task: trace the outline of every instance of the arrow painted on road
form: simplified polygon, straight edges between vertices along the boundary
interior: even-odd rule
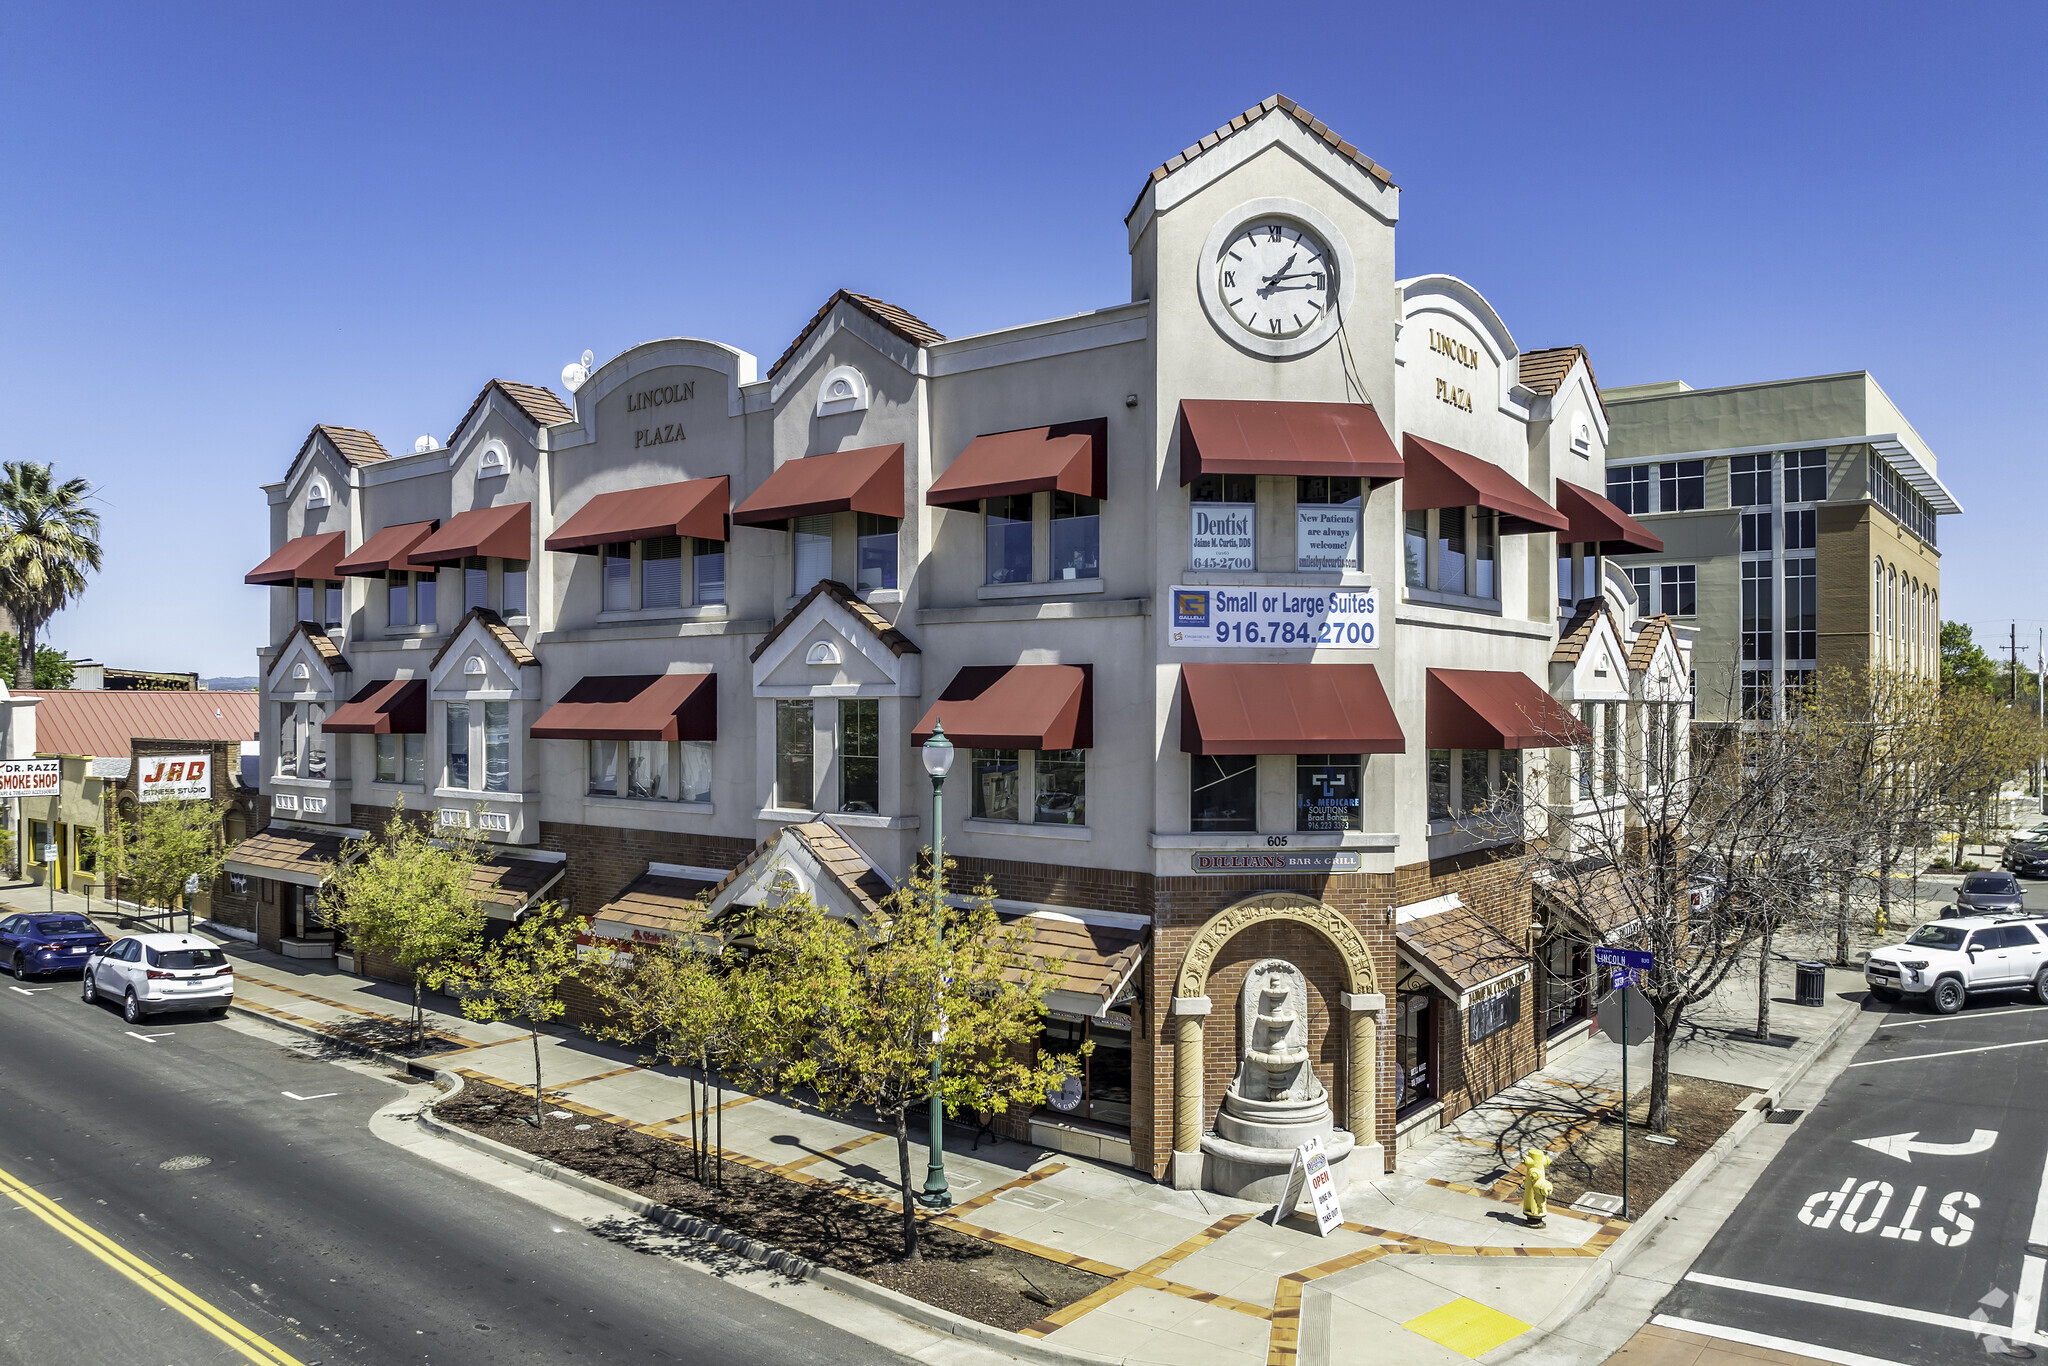
[[[146,1042],[154,1043],[160,1039],[171,1037],[173,1032],[169,1032],[153,1035],[144,1034],[133,1031],[126,1031],[128,1036]]]
[[[26,988],[18,986],[14,986],[9,989],[20,993],[32,995],[42,992],[46,992],[53,989],[49,987],[35,988]]]
[[[324,1093],[308,1096],[304,1096],[288,1091],[282,1091],[280,1095],[299,1101],[309,1101],[337,1096],[340,1093]]]
[[[1853,1141],[1859,1145],[1910,1164],[1913,1153],[1925,1156],[1967,1156],[1986,1152],[1992,1148],[1998,1137],[1998,1131],[1977,1129],[1967,1142],[1949,1144],[1917,1142],[1918,1131]]]

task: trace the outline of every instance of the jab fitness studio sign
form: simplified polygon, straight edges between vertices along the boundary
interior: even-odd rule
[[[1169,643],[1177,647],[1377,648],[1377,594],[1375,588],[1312,589],[1245,587],[1191,587],[1176,585],[1169,588]]]
[[[60,788],[61,760],[54,758],[0,760],[0,797],[37,797],[58,795]]]
[[[211,759],[205,755],[151,756],[142,760],[137,770],[139,800],[146,803],[174,799],[205,799],[211,795]]]

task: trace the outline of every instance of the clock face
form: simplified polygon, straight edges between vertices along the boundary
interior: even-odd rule
[[[1296,222],[1277,217],[1256,219],[1238,228],[1225,243],[1216,265],[1218,295],[1231,317],[1246,330],[1260,337],[1284,339],[1305,333],[1336,305],[1338,283],[1331,254],[1320,236]]]

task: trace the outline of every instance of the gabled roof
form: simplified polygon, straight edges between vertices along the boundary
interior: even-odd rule
[[[823,820],[789,825],[767,837],[716,886],[703,895],[706,906],[713,906],[779,845],[781,840],[794,837],[806,847],[824,875],[832,880],[858,909],[862,922],[876,931],[885,930],[891,920],[881,904],[893,890],[884,876],[837,830]]]
[[[1641,622],[1629,656],[1629,667],[1632,672],[1641,672],[1648,669],[1654,658],[1660,638],[1671,629],[1668,615],[1659,614]]]
[[[576,415],[557,395],[545,387],[493,379],[485,385],[451,434],[448,444],[452,444],[481,408],[493,388],[499,390],[538,427],[573,421]]]
[[[1567,377],[1574,362],[1583,360],[1597,396],[1598,388],[1588,354],[1583,346],[1574,345],[1521,352],[1519,360],[1519,382],[1525,387],[1542,394],[1553,394]]]
[[[457,640],[471,619],[476,619],[485,630],[495,638],[515,665],[524,666],[536,664],[538,660],[497,612],[484,607],[476,607],[471,609],[450,633],[448,639],[430,662],[429,671],[436,669]]]
[[[294,470],[318,437],[324,435],[350,465],[362,465],[389,459],[389,453],[371,432],[328,424],[315,424],[288,468],[287,477]]]
[[[1619,631],[1603,596],[1581,600],[1563,631],[1551,658],[1552,663],[1577,664],[1592,637],[1596,624],[1604,615],[1619,635]]]
[[[21,690],[12,695],[40,699],[35,709],[36,745],[40,753],[111,757],[130,755],[135,738],[204,742],[246,741],[256,737],[261,715],[258,695],[255,691],[206,692],[65,690]]]
[[[302,621],[295,624],[278,650],[278,657],[282,659],[285,644],[294,636],[304,637],[313,651],[325,664],[331,672],[345,671],[352,672],[351,666],[341,652],[340,648],[325,632],[312,623]]]
[[[1276,94],[1247,110],[1156,168],[1148,175],[1145,188],[1150,187],[1259,119],[1276,112],[1295,120],[1384,185],[1392,186],[1391,173],[1363,154],[1287,97]],[[1144,187],[1132,204],[1132,212],[1143,198]]]
[[[802,613],[816,597],[823,593],[829,596],[870,631],[896,656],[921,653],[919,647],[843,584],[832,580],[821,580],[779,620],[750,655],[751,660],[758,661],[772,644]]]
[[[771,380],[788,363],[810,335],[840,303],[844,302],[857,309],[889,331],[916,346],[921,347],[944,341],[946,336],[905,310],[872,297],[841,289],[829,298],[804,327],[767,372]]]

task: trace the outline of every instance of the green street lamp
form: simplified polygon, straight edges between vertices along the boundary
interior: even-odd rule
[[[932,887],[935,948],[943,948],[943,905],[944,891],[942,807],[943,785],[957,753],[952,742],[945,735],[942,723],[935,723],[933,735],[921,748],[923,764],[932,781]],[[926,1182],[918,1199],[928,1209],[946,1209],[952,1202],[944,1167],[944,1109],[941,1093],[941,1035],[935,1029],[930,1074],[929,1164]]]

